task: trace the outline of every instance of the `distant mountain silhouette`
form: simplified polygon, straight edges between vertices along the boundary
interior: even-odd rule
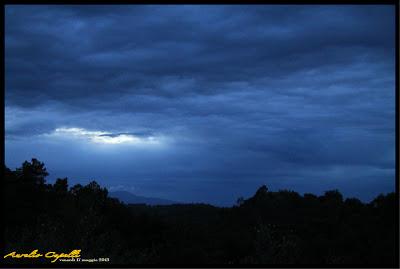
[[[113,192],[109,192],[109,196],[115,198],[116,198],[123,202],[127,204],[138,204],[157,205],[164,205],[179,204],[180,202],[173,201],[165,199],[148,197],[138,196],[130,192],[126,191],[115,191]]]

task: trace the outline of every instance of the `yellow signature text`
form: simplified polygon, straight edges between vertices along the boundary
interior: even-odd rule
[[[31,253],[27,254],[19,254],[15,252],[15,251],[8,254],[3,257],[5,258],[9,257],[14,258],[38,258],[43,256],[43,254],[38,253],[38,249],[34,250]]]
[[[14,251],[4,256],[4,258],[18,258],[16,259],[25,258],[36,258],[43,257],[43,256],[48,259],[52,259],[51,262],[52,263],[56,262],[58,259],[63,258],[80,258],[80,256],[81,250],[74,250],[69,253],[59,253],[52,251],[42,254],[38,252],[38,249],[34,249],[31,253],[20,253],[20,254]]]

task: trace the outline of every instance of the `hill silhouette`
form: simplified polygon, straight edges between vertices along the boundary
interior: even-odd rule
[[[3,221],[5,232],[4,255],[11,252],[28,253],[35,249],[46,251],[64,251],[80,249],[83,258],[108,257],[111,264],[151,264],[156,265],[209,264],[244,265],[251,264],[274,265],[361,265],[389,267],[398,267],[398,255],[396,248],[398,243],[397,230],[398,199],[395,193],[380,195],[368,204],[354,198],[344,199],[338,190],[327,191],[324,195],[300,194],[287,190],[270,192],[266,186],[261,186],[250,199],[239,198],[236,206],[228,208],[221,208],[205,204],[163,205],[158,206],[136,205],[127,205],[114,198],[109,197],[108,191],[94,181],[84,186],[79,184],[69,187],[67,178],[58,178],[54,184],[47,184],[45,179],[48,174],[43,163],[34,159],[13,170],[4,167]],[[22,259],[4,258],[3,262],[12,264],[51,263],[48,259]]]
[[[165,205],[178,204],[178,202],[165,199],[151,197],[147,197],[139,196],[127,191],[114,191],[109,193],[109,196],[115,198],[119,199],[120,201],[125,203],[128,204],[137,204],[156,205]]]

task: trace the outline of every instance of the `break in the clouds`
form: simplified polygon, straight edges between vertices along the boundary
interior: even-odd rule
[[[48,138],[59,137],[63,138],[82,139],[88,140],[94,143],[107,144],[128,144],[141,145],[160,144],[160,140],[153,136],[143,137],[133,133],[119,133],[115,134],[99,131],[92,131],[86,130],[82,128],[57,128],[49,135],[47,135]]]
[[[368,200],[379,193],[393,191],[395,183],[395,7],[388,5],[371,6],[243,5],[224,6],[188,5],[98,6],[8,5],[5,9],[5,89],[6,165],[16,167],[26,159],[35,157],[45,162],[52,178],[68,176],[72,183],[85,183],[93,179],[112,189],[135,190],[135,194],[189,202],[209,202],[217,204],[231,204],[240,196],[250,196],[262,183],[274,190],[283,189],[319,193],[328,189],[338,188],[347,196],[355,196]]]

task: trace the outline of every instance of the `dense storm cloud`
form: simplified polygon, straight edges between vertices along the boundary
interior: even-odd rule
[[[6,164],[14,169],[26,159],[37,158],[47,164],[51,179],[67,176],[72,183],[85,183],[92,179],[112,189],[126,189],[137,194],[188,202],[206,202],[229,205],[239,197],[251,195],[261,184],[266,184],[273,190],[284,189],[320,193],[325,190],[337,188],[347,196],[355,196],[368,200],[380,193],[395,190],[395,6],[329,6],[278,6],[222,6],[151,6],[44,6],[7,5],[5,9],[5,98]]]

